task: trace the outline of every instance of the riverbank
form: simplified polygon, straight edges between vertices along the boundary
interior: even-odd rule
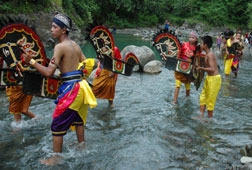
[[[8,15],[8,17],[14,17],[18,16],[20,18],[29,20],[28,21],[29,25],[35,27],[36,31],[38,34],[45,47],[53,47],[55,44],[55,40],[51,38],[51,33],[50,33],[52,17],[54,16],[54,12],[50,12],[46,13],[42,12],[37,12],[39,13],[28,14],[30,15],[25,14],[13,15]],[[178,37],[188,37],[189,33],[193,30],[195,30],[201,36],[205,35],[209,35],[213,37],[215,37],[220,33],[224,31],[224,28],[220,28],[210,27],[201,23],[199,23],[195,25],[191,25],[186,22],[181,26],[171,26],[170,29],[173,30]],[[127,28],[122,29],[118,29],[117,28],[116,33],[121,34],[129,34],[142,37],[145,40],[152,40],[153,35],[158,32],[158,31],[164,27],[163,25],[156,25],[158,26],[149,27]],[[74,31],[70,33],[70,38],[74,40],[79,44],[81,45],[86,43],[85,37],[89,34],[84,30],[87,28],[78,28],[76,25],[78,24],[73,23]],[[112,31],[112,27],[108,26],[107,27]]]

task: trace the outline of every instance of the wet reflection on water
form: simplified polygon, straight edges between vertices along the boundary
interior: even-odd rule
[[[13,118],[8,112],[8,102],[4,91],[0,91],[0,127],[1,131],[0,140],[0,165],[1,169],[79,169],[118,169],[122,170],[143,169],[222,169],[229,168],[232,163],[240,159],[239,151],[242,146],[252,143],[251,138],[252,126],[251,105],[252,62],[248,55],[242,60],[238,79],[223,79],[222,87],[218,97],[213,120],[205,122],[195,120],[191,117],[199,115],[199,98],[201,87],[198,92],[192,85],[191,97],[185,97],[185,89],[181,88],[177,106],[172,104],[175,82],[173,72],[164,68],[160,74],[153,75],[134,73],[131,77],[119,76],[116,89],[115,108],[109,109],[107,100],[98,100],[99,106],[89,111],[86,128],[86,146],[84,150],[78,146],[75,132],[69,131],[64,138],[64,152],[60,155],[64,158],[60,164],[53,167],[49,167],[39,164],[39,160],[52,156],[52,140],[50,126],[55,105],[52,100],[34,97],[30,108],[38,117],[32,120],[25,119],[19,126],[12,122]],[[223,73],[222,59],[218,59]]]

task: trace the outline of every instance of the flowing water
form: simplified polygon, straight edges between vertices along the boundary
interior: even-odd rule
[[[224,80],[223,71],[223,59],[218,59],[221,70],[223,81],[214,112],[214,118],[210,121],[193,120],[192,117],[199,115],[199,97],[202,87],[197,92],[192,84],[191,97],[185,97],[185,89],[181,87],[177,105],[172,104],[175,82],[173,72],[164,68],[160,74],[151,75],[140,73],[134,73],[129,77],[120,75],[117,82],[114,108],[110,109],[106,100],[98,100],[98,106],[93,109],[89,109],[85,134],[86,141],[84,150],[78,145],[75,132],[70,131],[64,136],[63,159],[58,165],[50,167],[40,164],[39,160],[48,158],[53,155],[52,148],[52,139],[50,126],[55,105],[52,100],[34,97],[30,108],[38,117],[31,120],[26,118],[19,124],[13,123],[13,116],[8,113],[8,101],[4,91],[0,91],[0,166],[1,170],[18,169],[51,169],[56,170],[60,169],[121,170],[138,170],[169,169],[173,170],[188,169],[211,169],[215,170],[229,169],[233,163],[239,163],[240,156],[239,151],[244,145],[252,143],[252,111],[251,87],[252,61],[251,55],[246,55],[241,62],[238,79],[230,78]],[[136,37],[131,37],[127,40],[123,34],[119,39],[114,38],[120,49],[129,44],[140,43],[150,46],[151,44]],[[95,52],[85,53],[87,57],[95,54]],[[83,49],[87,52],[90,46]]]

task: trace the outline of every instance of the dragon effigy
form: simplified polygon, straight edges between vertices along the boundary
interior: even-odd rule
[[[56,98],[58,94],[57,90],[60,84],[60,79],[56,77],[47,78],[35,71],[28,65],[24,61],[22,55],[24,50],[25,51],[32,56],[35,61],[46,67],[51,59],[46,58],[46,55],[44,46],[35,30],[35,28],[29,25],[28,20],[23,18],[17,17],[10,17],[8,18],[0,18],[0,54],[1,62],[0,69],[1,73],[0,80],[0,85],[5,86],[11,86],[22,85],[23,93],[49,98]]]
[[[118,73],[123,75],[130,76],[132,72],[133,66],[139,64],[139,62],[136,56],[132,53],[127,55],[124,60],[115,57],[115,45],[113,37],[110,31],[105,27],[101,25],[97,25],[99,26],[94,26],[90,32],[88,39],[92,41],[91,42],[96,51],[97,57],[103,64],[104,69]]]
[[[204,55],[200,53],[202,52],[200,50],[200,46],[197,46],[197,47],[193,52],[192,56],[190,60],[186,60],[182,58],[181,59],[181,55],[188,55],[186,54],[181,54],[184,52],[186,53],[186,51],[182,49],[186,47],[187,43],[183,44],[183,48],[179,40],[173,31],[167,31],[161,30],[153,36],[153,45],[158,52],[161,58],[164,62],[165,67],[170,70],[177,71],[175,72],[181,73],[187,77],[190,77],[193,81],[196,87],[197,91],[199,87],[201,82],[202,81],[204,76],[204,72],[196,70],[196,66],[199,65],[203,66],[204,64]]]

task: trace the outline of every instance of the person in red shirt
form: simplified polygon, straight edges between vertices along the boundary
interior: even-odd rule
[[[189,41],[182,44],[181,53],[181,54],[179,58],[184,60],[191,61],[193,59],[197,44],[198,40],[198,34],[194,32],[191,32],[189,36]],[[190,94],[190,84],[193,80],[189,75],[178,72],[175,71],[176,87],[175,86],[174,99],[174,103],[177,103],[177,100],[179,93],[182,82],[183,83],[185,84],[186,92],[186,96],[189,96]]]

